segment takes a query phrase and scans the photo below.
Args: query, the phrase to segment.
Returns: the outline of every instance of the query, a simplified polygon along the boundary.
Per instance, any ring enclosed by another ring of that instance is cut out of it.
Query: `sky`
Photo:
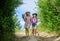
[[[37,12],[38,7],[36,6],[36,2],[38,2],[38,0],[23,0],[23,4],[18,6],[15,10],[15,12],[19,21],[20,21],[22,28],[20,29],[24,29],[24,23],[25,23],[22,18],[22,14],[25,14],[26,11],[30,11],[31,15],[34,13],[38,13]]]

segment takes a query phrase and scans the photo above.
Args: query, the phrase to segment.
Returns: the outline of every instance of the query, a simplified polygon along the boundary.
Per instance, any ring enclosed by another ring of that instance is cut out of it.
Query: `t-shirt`
[[[31,21],[33,23],[37,23],[38,21],[38,19],[36,18],[32,18]]]

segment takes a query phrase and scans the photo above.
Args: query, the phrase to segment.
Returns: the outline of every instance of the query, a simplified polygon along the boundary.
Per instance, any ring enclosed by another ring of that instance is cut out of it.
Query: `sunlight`
[[[20,21],[22,28],[20,29],[24,29],[24,23],[23,25],[24,22],[22,18],[22,13],[23,15],[26,11],[30,11],[31,13],[31,15],[36,12],[37,12],[38,7],[37,7],[35,2],[39,1],[37,0],[23,0],[23,4],[15,9],[15,10],[18,20],[20,20]]]

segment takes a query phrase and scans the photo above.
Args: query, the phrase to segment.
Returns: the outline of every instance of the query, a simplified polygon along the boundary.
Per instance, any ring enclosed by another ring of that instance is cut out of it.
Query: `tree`
[[[56,31],[55,32],[60,34],[59,30],[60,32],[60,16],[59,18],[60,14],[60,7],[59,3],[60,5],[60,0],[40,0],[38,1],[39,11],[39,15],[41,23],[43,28],[48,30],[52,32],[52,31]]]
[[[0,0],[0,41],[14,41],[14,25],[15,23],[12,17],[13,17],[14,13],[14,9],[20,4],[21,4],[21,0]]]
[[[14,26],[15,32],[19,32],[21,30],[20,19],[19,21],[16,14],[13,16],[14,24],[15,22]]]

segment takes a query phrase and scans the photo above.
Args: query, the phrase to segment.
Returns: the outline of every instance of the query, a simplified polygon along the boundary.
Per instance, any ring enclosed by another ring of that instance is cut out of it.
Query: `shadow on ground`
[[[37,41],[56,41],[54,40],[58,38],[56,36],[48,37],[42,37],[40,36],[35,38],[37,38]]]
[[[55,39],[59,38],[57,36],[47,37],[35,36],[28,36],[30,37],[25,36],[19,37],[21,36],[16,36],[15,39],[15,41],[56,41],[60,41],[60,39],[58,40]],[[35,40],[33,40],[33,39],[34,39]]]

